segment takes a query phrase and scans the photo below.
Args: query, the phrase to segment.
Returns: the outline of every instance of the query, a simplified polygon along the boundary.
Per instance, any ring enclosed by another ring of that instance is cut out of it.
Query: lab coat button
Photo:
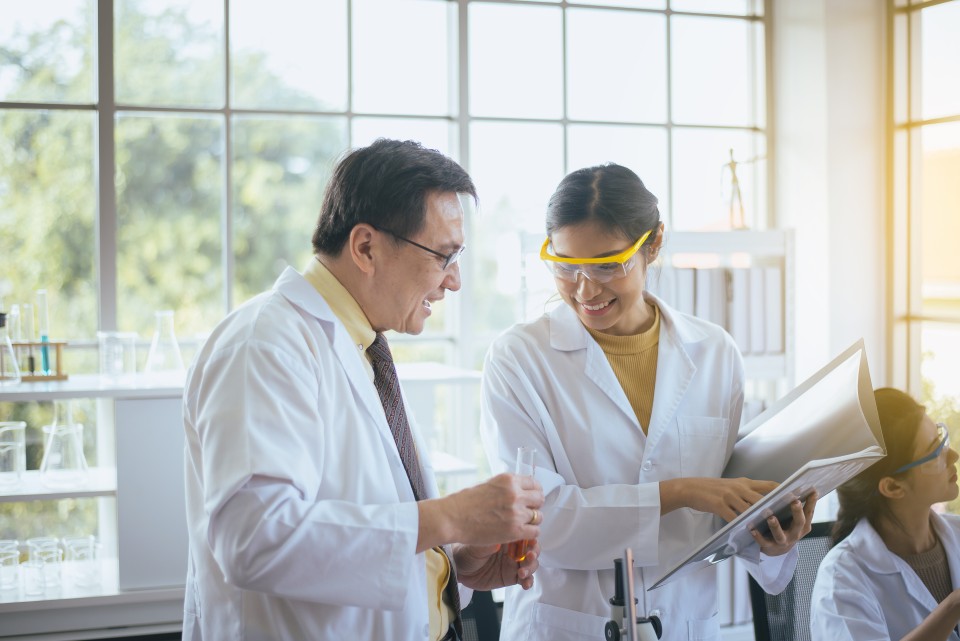
[[[649,460],[648,460],[643,463],[642,468],[643,471],[649,471],[652,469],[653,465],[651,461]]]
[[[650,617],[654,617],[654,616],[662,619],[662,614],[660,609],[655,609],[651,611],[650,611],[649,615]]]

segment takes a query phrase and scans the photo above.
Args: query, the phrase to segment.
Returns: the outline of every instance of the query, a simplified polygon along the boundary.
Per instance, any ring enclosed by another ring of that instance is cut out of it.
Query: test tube
[[[36,291],[37,299],[37,305],[38,325],[41,344],[41,357],[42,373],[45,375],[50,375],[49,347],[45,344],[49,342],[49,323],[47,297],[47,289],[41,289]]]
[[[21,309],[21,324],[23,332],[22,336],[23,340],[30,342],[35,341],[33,305],[24,302]],[[28,348],[28,354],[26,364],[26,369],[31,374],[36,374],[36,366],[31,344]]]

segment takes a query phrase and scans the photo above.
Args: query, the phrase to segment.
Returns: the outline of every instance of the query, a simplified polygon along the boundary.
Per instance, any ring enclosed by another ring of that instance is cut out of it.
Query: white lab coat
[[[188,374],[184,397],[186,488],[190,550],[185,603],[184,639],[278,640],[369,639],[425,640],[429,631],[425,557],[416,553],[419,512],[376,391],[362,363],[363,355],[315,288],[292,268],[287,268],[271,291],[260,295],[233,312],[213,331]],[[437,490],[431,466],[424,464],[424,479],[431,495]],[[420,453],[425,449],[413,425]]]
[[[655,614],[663,620],[664,640],[720,639],[716,571],[712,565],[648,593],[647,588],[717,527],[712,515],[684,508],[660,517],[659,480],[681,477],[718,477],[729,458],[740,424],[744,379],[742,359],[730,336],[717,326],[674,311],[649,294],[644,295],[662,310],[654,401],[648,435],[644,432],[604,353],[566,304],[533,322],[510,329],[493,343],[484,366],[482,392],[482,436],[493,469],[510,466],[520,445],[538,448],[537,475],[546,495],[540,541],[542,554],[532,590],[508,589],[501,636],[502,640],[584,641],[602,639],[614,590],[613,560],[633,548],[639,614]],[[761,564],[746,563],[767,590],[777,593],[789,583],[796,561],[795,551],[783,557],[763,557]]]
[[[811,636],[814,641],[897,641],[916,628],[938,604],[916,573],[903,559],[890,551],[867,519],[862,519],[848,537],[831,549],[821,563],[813,589],[811,609]],[[932,514],[932,524],[944,547],[948,562],[953,589],[960,588],[960,516]],[[960,639],[955,631],[948,637],[952,641]]]

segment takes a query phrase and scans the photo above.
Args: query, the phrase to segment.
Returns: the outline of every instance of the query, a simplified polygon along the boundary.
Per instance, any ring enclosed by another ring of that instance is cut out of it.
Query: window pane
[[[435,115],[450,115],[450,87],[451,65],[455,64],[456,40],[451,35],[449,11],[455,11],[449,3],[419,0],[353,0],[353,110],[360,112]]]
[[[666,4],[665,0],[577,0],[577,4],[584,5],[595,5],[634,8],[661,10],[666,8]]]
[[[115,0],[115,53],[116,99],[118,103],[134,105],[218,107],[224,105],[223,0]]]
[[[383,137],[404,140],[415,140],[430,148],[436,149],[447,155],[455,156],[451,147],[455,127],[448,120],[432,119],[388,118],[373,118],[360,117],[352,119],[352,146],[356,147],[368,145],[378,138]]]
[[[36,304],[36,289],[47,288],[51,338],[56,339],[92,338],[97,328],[97,295],[96,276],[94,139],[95,116],[94,112],[0,110],[0,182],[0,254],[4,262],[0,277],[0,294],[5,300],[4,310],[15,304]],[[75,374],[72,350],[65,352],[65,370]]]
[[[921,43],[922,54],[921,69],[921,114],[924,119],[960,114],[960,40],[960,3],[953,2],[924,9],[920,12],[922,36]]]
[[[222,120],[218,117],[122,116],[116,122],[118,226],[117,286],[118,296],[118,326],[125,331],[136,331],[146,338],[153,335],[155,310],[175,309],[175,327],[178,337],[208,331],[224,315],[224,282],[221,264],[221,221],[223,182]]]
[[[535,118],[558,118],[562,116],[562,31],[561,12],[558,8],[472,3],[469,9],[470,114],[476,116],[530,117]]]
[[[44,2],[4,2],[0,11],[0,44],[0,101],[19,102],[48,102],[93,103],[95,95],[94,75],[95,61],[95,0],[57,0]]]
[[[721,230],[733,228],[739,221],[739,206],[732,187],[732,178],[729,166],[731,149],[738,164],[735,169],[744,210],[745,223],[749,228],[760,229],[765,227],[766,214],[765,205],[766,168],[763,136],[748,131],[720,130],[676,129],[673,134],[673,190],[672,227],[679,230]],[[731,216],[731,198],[733,203]]]
[[[927,404],[928,411],[935,420],[951,423],[955,430],[960,428],[960,378],[956,373],[956,365],[960,360],[960,324],[924,322],[921,331],[921,342],[923,346],[921,373],[923,384],[922,402]],[[955,313],[960,310],[960,300],[955,298],[953,308]]]
[[[669,215],[669,197],[667,167],[667,137],[665,129],[650,127],[638,127],[607,125],[571,125],[568,129],[568,172],[581,168],[607,162],[616,162],[633,170],[639,176],[650,191],[658,197],[661,216],[666,221]]]
[[[473,321],[478,351],[468,365],[479,367],[488,343],[500,332],[527,315],[528,308],[542,310],[548,295],[545,288],[553,288],[552,280],[537,258],[524,264],[525,256],[538,249],[544,238],[544,219],[547,201],[563,176],[562,127],[552,124],[487,123],[476,122],[471,125],[471,148],[470,167],[480,195],[480,208],[472,223],[472,233],[468,236],[473,272]],[[528,273],[541,279],[535,282],[527,278]]]
[[[733,15],[763,15],[763,0],[671,0],[670,7],[672,11],[702,13],[711,13]]]
[[[753,51],[759,41],[754,35],[750,22],[746,20],[681,16],[672,16],[671,21],[671,34],[673,121],[679,123],[755,126],[759,120],[753,103],[755,74],[754,56],[763,56],[763,51]]]
[[[232,0],[230,6],[231,89],[234,107],[246,108],[311,109],[329,111],[344,111],[347,103],[347,29],[345,0],[305,3],[298,0],[277,0],[270,2],[255,0]],[[285,16],[281,23],[276,16]]]
[[[573,119],[642,122],[666,122],[666,19],[664,15],[602,10],[584,10],[570,9],[567,13],[568,79],[567,92],[568,116]]]
[[[957,187],[957,180],[960,175],[960,123],[946,123],[924,127],[920,130],[922,150],[922,179],[918,181],[921,189],[921,210],[923,214],[921,232],[922,293],[924,313],[950,313],[960,319],[960,260],[957,248],[960,231],[960,192]]]
[[[299,118],[277,119],[262,117],[236,117],[233,122],[233,199],[234,304],[238,305],[252,296],[269,288],[288,264],[302,271],[312,254],[311,239],[326,184],[335,160],[346,146],[345,118]]]

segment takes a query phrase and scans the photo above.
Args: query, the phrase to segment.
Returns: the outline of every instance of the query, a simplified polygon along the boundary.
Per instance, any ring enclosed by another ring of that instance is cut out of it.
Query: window
[[[0,249],[7,262],[0,284],[7,305],[31,303],[38,288],[50,291],[51,335],[69,340],[65,367],[69,374],[95,370],[94,331],[116,329],[140,333],[145,347],[158,309],[176,309],[175,327],[188,359],[203,335],[231,309],[270,285],[287,263],[301,269],[310,258],[310,235],[331,167],[342,151],[382,136],[417,139],[460,160],[477,182],[482,206],[470,214],[463,291],[437,307],[422,337],[397,337],[398,360],[434,360],[476,369],[491,339],[511,324],[541,313],[554,285],[537,259],[547,198],[567,171],[612,160],[633,167],[658,197],[668,229],[729,229],[726,167],[733,153],[750,227],[767,227],[765,19],[762,0],[586,0],[578,3],[505,0],[330,0],[310,4],[291,0],[60,0],[7,6],[0,29]],[[453,392],[440,422],[475,413]]]
[[[909,390],[923,402],[934,419],[951,425],[955,439],[960,435],[960,380],[956,373],[960,352],[960,262],[957,258],[956,240],[960,237],[960,194],[955,181],[960,172],[960,87],[955,80],[960,74],[960,1],[911,2],[896,0],[891,10],[893,43],[892,86],[892,257],[889,276],[892,283],[893,371],[897,385]],[[953,512],[960,511],[960,501],[950,505]]]

